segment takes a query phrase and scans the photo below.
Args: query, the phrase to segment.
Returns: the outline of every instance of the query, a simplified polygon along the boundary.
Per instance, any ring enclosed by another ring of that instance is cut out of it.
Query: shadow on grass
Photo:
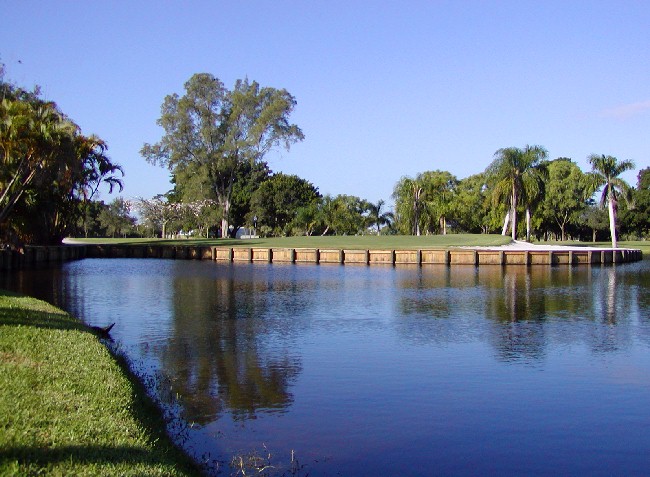
[[[14,306],[0,306],[0,325],[19,326],[26,326],[44,329],[54,329],[67,330],[90,331],[87,327],[79,321],[62,312],[50,312]],[[0,290],[0,297],[4,296],[11,297],[22,297],[23,295],[5,290]]]
[[[9,447],[0,450],[0,464],[7,465],[13,462],[17,462],[21,465],[34,465],[41,467],[68,462],[73,462],[77,464],[105,464],[118,465],[123,464],[160,466],[160,464],[172,466],[177,462],[171,457],[161,460],[161,453],[156,453],[143,448],[124,446],[106,446],[80,445],[78,446],[66,446],[51,448],[25,446]]]

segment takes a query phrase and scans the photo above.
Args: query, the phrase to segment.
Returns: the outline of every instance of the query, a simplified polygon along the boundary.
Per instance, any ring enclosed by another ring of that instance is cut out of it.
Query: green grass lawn
[[[0,476],[17,475],[92,476],[99,475],[134,476],[167,476],[198,475],[199,471],[186,456],[173,446],[164,431],[165,425],[157,408],[146,396],[142,387],[109,352],[105,346],[77,320],[45,302],[0,290]]]
[[[500,235],[470,234],[451,234],[449,235],[412,236],[375,236],[371,235],[363,236],[306,236],[250,239],[187,239],[173,240],[151,239],[84,239],[80,238],[70,239],[70,243],[108,244],[141,244],[164,245],[209,245],[237,247],[290,248],[349,249],[407,249],[446,248],[454,246],[497,246],[510,243],[511,239]]]

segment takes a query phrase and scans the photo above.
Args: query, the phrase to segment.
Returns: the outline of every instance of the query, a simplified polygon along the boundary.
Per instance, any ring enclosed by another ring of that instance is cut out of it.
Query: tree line
[[[608,228],[613,247],[617,246],[618,234],[622,233],[631,238],[647,238],[650,224],[647,220],[649,208],[648,191],[650,169],[641,170],[638,175],[638,184],[635,190],[621,178],[621,174],[634,168],[633,161],[619,160],[613,156],[592,154],[587,158],[593,170],[585,173],[569,158],[562,157],[547,161],[547,152],[542,146],[506,147],[495,152],[494,159],[484,172],[459,180],[449,172],[437,170],[421,173],[414,178],[404,177],[395,186],[393,197],[395,201],[395,225],[400,233],[410,234],[459,232],[478,233],[494,233],[500,230],[505,236],[509,229],[513,239],[519,238],[545,240],[591,239],[604,238]],[[600,201],[595,201],[594,194],[600,190]],[[620,212],[622,221],[617,220]]]
[[[101,183],[122,190],[123,169],[108,158],[106,143],[95,136],[83,136],[77,126],[51,102],[41,99],[38,90],[28,92],[5,81],[0,71],[1,100],[0,111],[0,231],[3,243],[57,243],[66,235],[99,236],[162,236],[189,235],[211,237],[234,237],[242,227],[261,236],[385,234],[510,233],[513,238],[556,240],[580,239],[591,240],[612,238],[614,247],[619,236],[645,239],[650,231],[650,168],[639,171],[637,188],[630,187],[619,175],[634,168],[633,162],[604,155],[588,156],[592,170],[584,173],[572,159],[561,157],[550,161],[543,146],[506,147],[497,151],[485,171],[460,180],[448,171],[432,170],[399,179],[393,189],[394,209],[388,211],[383,200],[373,203],[353,195],[322,195],[314,184],[297,176],[272,172],[264,158],[272,149],[287,149],[305,138],[300,128],[289,120],[297,101],[287,90],[260,86],[256,81],[237,80],[231,90],[211,74],[195,74],[184,84],[184,95],[172,94],[164,98],[158,123],[164,132],[159,142],[142,145],[141,154],[146,161],[170,169],[172,190],[155,198],[127,201],[119,197],[108,204],[94,199]]]

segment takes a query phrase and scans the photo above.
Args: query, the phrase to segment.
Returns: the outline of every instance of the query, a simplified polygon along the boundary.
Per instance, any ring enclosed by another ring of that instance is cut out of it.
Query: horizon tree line
[[[122,191],[124,170],[107,156],[107,144],[96,136],[82,136],[78,127],[52,102],[42,100],[38,91],[28,92],[4,81],[0,64],[0,163],[0,231],[3,243],[55,243],[68,234],[159,234],[163,236],[185,230],[204,236],[234,237],[243,226],[265,236],[388,233],[392,234],[509,233],[513,238],[562,239],[603,235],[608,225],[593,196],[600,190],[599,207],[606,207],[612,246],[616,248],[619,233],[645,238],[650,232],[650,167],[639,171],[637,189],[631,188],[620,175],[634,168],[634,162],[607,155],[592,154],[588,158],[592,170],[585,173],[569,158],[548,159],[548,151],[539,145],[500,148],[484,171],[460,180],[448,171],[432,170],[399,179],[393,189],[394,210],[387,211],[383,200],[373,203],[353,195],[322,196],[317,187],[300,177],[272,172],[264,160],[267,153],[278,148],[286,149],[305,138],[301,130],[289,120],[297,101],[287,90],[265,87],[247,79],[236,81],[233,90],[228,90],[219,79],[207,73],[193,75],[185,84],[185,93],[165,96],[158,124],[165,130],[161,140],[153,144],[144,144],[141,154],[147,161],[170,169],[173,189],[159,197],[129,202],[119,197],[108,205],[94,199],[101,184]],[[139,211],[140,225],[130,213]]]

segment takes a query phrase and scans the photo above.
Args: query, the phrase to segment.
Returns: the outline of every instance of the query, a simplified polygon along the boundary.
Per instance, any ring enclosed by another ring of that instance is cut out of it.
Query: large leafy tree
[[[503,235],[507,233],[508,221],[512,230],[512,238],[516,240],[517,226],[517,208],[520,204],[526,209],[527,225],[527,239],[530,234],[530,206],[542,191],[544,175],[543,168],[543,162],[547,156],[547,151],[543,147],[527,145],[523,148],[511,147],[499,149],[495,154],[495,158],[485,171],[492,190],[492,198],[495,205],[505,202],[509,208],[509,212],[504,222]]]
[[[232,202],[230,212],[231,231],[230,232],[231,237],[235,237],[237,232],[242,226],[249,225],[253,225],[252,218],[255,215],[251,213],[252,199],[255,192],[272,174],[266,162],[262,161],[251,164],[250,162],[243,162],[238,169],[233,187]]]
[[[269,151],[277,147],[283,147],[288,150],[292,144],[305,138],[297,125],[289,123],[289,117],[296,104],[294,97],[286,91],[268,87],[262,87],[256,82],[238,79],[232,91],[228,90],[219,79],[209,74],[194,74],[185,84],[185,95],[172,94],[166,97],[161,108],[161,117],[157,122],[165,131],[159,143],[143,145],[141,153],[148,162],[168,167],[175,176],[193,174],[204,177],[214,200],[218,203],[222,215],[221,227],[223,236],[229,228],[233,190],[240,165],[244,162],[254,163],[262,160]]]
[[[603,187],[600,200],[600,205],[602,208],[606,204],[608,208],[611,239],[613,248],[617,248],[617,238],[616,227],[618,204],[620,197],[626,199],[630,197],[631,188],[624,180],[619,177],[624,172],[634,169],[634,163],[630,160],[619,160],[614,156],[591,154],[588,159],[592,167],[591,177],[595,188]]]
[[[246,224],[246,218],[249,214],[252,195],[262,182],[269,178],[271,171],[265,161],[252,162],[244,161],[237,164],[232,190],[229,214],[229,226],[228,233],[231,237],[235,237],[238,230]],[[198,201],[213,201],[214,195],[207,176],[193,172],[193,168],[188,168],[183,170],[179,170],[172,180],[174,184],[174,191],[169,197],[171,201],[190,203]],[[209,216],[214,219],[212,223],[216,224],[221,218],[222,211],[215,208],[211,211],[205,210],[203,216],[207,218]]]
[[[544,199],[542,203],[542,214],[547,226],[552,228],[557,232],[559,228],[561,240],[566,240],[567,225],[572,224],[577,224],[580,220],[581,215],[587,206],[587,201],[592,192],[587,181],[587,177],[576,163],[567,158],[559,158],[548,163],[548,177],[546,182]]]
[[[320,195],[317,188],[306,180],[294,175],[289,175],[277,173],[261,184],[257,190],[252,194],[250,215],[258,218],[257,222],[260,227],[268,227],[275,236],[286,235],[291,232],[289,228],[292,222],[297,216],[299,210],[318,202]]]

